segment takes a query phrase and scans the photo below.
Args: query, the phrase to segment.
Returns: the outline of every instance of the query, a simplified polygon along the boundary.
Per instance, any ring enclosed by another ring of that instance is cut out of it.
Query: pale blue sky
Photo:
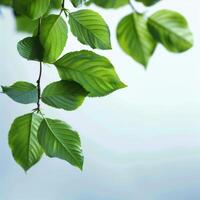
[[[161,8],[168,8],[181,12],[188,20],[195,39],[195,46],[189,51],[183,54],[171,54],[159,45],[146,71],[129,57],[123,53],[116,42],[115,29],[118,21],[132,10],[127,6],[118,10],[104,10],[96,7],[92,7],[103,15],[111,28],[113,51],[104,51],[96,50],[96,52],[110,58],[121,78],[129,87],[104,98],[88,99],[80,109],[74,112],[67,112],[51,108],[44,105],[44,113],[49,117],[62,119],[72,125],[81,135],[85,158],[84,171],[80,172],[61,160],[44,158],[34,167],[27,174],[13,161],[7,142],[7,135],[11,122],[18,116],[31,111],[36,105],[25,106],[15,103],[5,96],[0,95],[0,130],[1,134],[0,145],[0,200],[86,200],[90,199],[103,200],[200,200],[200,194],[200,102],[200,69],[198,60],[200,55],[200,15],[199,8],[200,4],[198,0],[175,0],[164,0],[148,11],[148,15]],[[9,10],[3,10],[3,14],[0,18],[0,56],[0,84],[9,85],[18,80],[36,82],[39,67],[36,62],[28,62],[19,56],[16,49],[16,43],[26,35],[16,33],[14,21]],[[44,66],[43,87],[48,83],[58,79],[57,72],[53,66]],[[70,34],[65,52],[83,49],[90,49],[86,46],[80,45],[74,37]],[[139,10],[143,10],[143,6],[137,6]],[[73,9],[68,3],[68,8]]]

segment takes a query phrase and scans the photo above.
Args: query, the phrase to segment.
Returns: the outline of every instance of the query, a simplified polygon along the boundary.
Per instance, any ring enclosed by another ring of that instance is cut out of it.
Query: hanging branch
[[[37,108],[36,110],[39,112],[40,111],[40,107],[41,93],[41,84],[42,70],[42,61],[40,61],[39,64],[39,69],[40,67],[39,72],[39,76],[37,82],[38,95]],[[39,19],[38,28],[38,38],[40,35],[41,24],[42,18]]]

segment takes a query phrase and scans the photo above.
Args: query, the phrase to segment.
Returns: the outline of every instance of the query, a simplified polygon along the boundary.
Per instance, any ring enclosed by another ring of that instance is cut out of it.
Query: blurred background
[[[84,170],[81,172],[64,161],[45,157],[26,174],[14,161],[9,148],[7,139],[10,126],[13,120],[18,116],[29,112],[37,106],[33,105],[24,106],[16,103],[4,95],[0,95],[0,200],[86,200],[90,199],[103,200],[200,200],[200,69],[198,61],[200,54],[200,23],[199,0],[164,0],[148,10],[147,16],[159,9],[166,8],[178,11],[184,15],[188,20],[195,39],[195,46],[184,54],[172,54],[159,45],[146,70],[121,51],[117,43],[115,35],[115,29],[120,19],[131,12],[131,8],[127,6],[117,10],[104,10],[95,6],[90,7],[103,15],[110,27],[112,35],[113,50],[109,51],[96,50],[96,52],[109,58],[115,67],[121,78],[129,87],[103,98],[87,99],[81,108],[73,112],[58,110],[43,105],[43,111],[48,117],[62,119],[68,123],[80,133],[85,157]],[[26,34],[17,33],[15,27],[15,21],[10,9],[2,8],[0,18],[0,85],[10,85],[19,80],[36,82],[39,71],[39,64],[35,62],[29,62],[19,56],[16,47],[17,42],[24,38]],[[53,66],[45,65],[42,80],[43,89],[50,82],[58,80],[57,72]],[[82,45],[70,34],[66,48],[64,53],[77,50],[90,48]],[[141,12],[146,9],[139,4],[135,5]],[[74,9],[69,3],[65,4],[70,10]]]

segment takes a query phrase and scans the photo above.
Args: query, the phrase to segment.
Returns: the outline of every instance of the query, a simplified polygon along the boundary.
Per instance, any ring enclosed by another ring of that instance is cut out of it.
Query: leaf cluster
[[[86,98],[93,97],[103,97],[119,89],[125,88],[126,84],[121,81],[109,59],[96,53],[93,51],[83,50],[71,52],[61,56],[68,40],[69,30],[74,35],[81,44],[89,46],[92,49],[110,50],[112,47],[109,28],[105,20],[100,14],[93,10],[84,8],[72,12],[65,7],[65,0],[0,0],[0,5],[9,6],[13,9],[16,19],[17,30],[31,33],[32,35],[21,40],[17,45],[17,50],[22,57],[30,61],[35,61],[39,64],[40,70],[39,76],[36,84],[30,83],[23,81],[19,81],[10,86],[2,86],[3,93],[7,95],[13,100],[19,103],[26,104],[32,103],[37,104],[37,108],[30,113],[21,116],[14,120],[9,132],[9,143],[13,156],[17,163],[23,167],[26,171],[39,161],[44,152],[48,157],[54,157],[65,160],[74,166],[82,170],[84,159],[79,134],[75,131],[66,123],[60,120],[47,118],[43,113],[40,107],[41,102],[51,107],[68,111],[72,111],[78,109],[84,102]],[[124,52],[146,68],[158,44],[162,44],[168,51],[178,53],[184,52],[193,46],[193,37],[186,19],[180,13],[170,10],[160,10],[149,16],[136,10],[135,6],[138,3],[143,3],[145,7],[150,7],[162,0],[137,0],[133,2],[129,0],[71,0],[72,5],[76,8],[85,5],[95,4],[106,9],[116,9],[128,4],[133,11],[122,19],[117,26],[116,35],[119,45]],[[60,79],[48,85],[41,92],[41,85],[42,71],[46,63],[51,65],[56,68]],[[51,14],[52,9],[56,9],[58,14]]]

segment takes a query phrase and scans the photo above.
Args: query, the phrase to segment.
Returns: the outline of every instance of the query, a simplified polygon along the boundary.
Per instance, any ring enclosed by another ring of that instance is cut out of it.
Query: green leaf
[[[51,6],[51,8],[53,8],[57,9],[61,8],[61,7],[63,0],[51,0],[50,4]]]
[[[129,0],[91,0],[88,2],[94,3],[99,6],[105,8],[118,8],[125,5],[129,3]]]
[[[103,18],[97,13],[91,10],[84,9],[86,10],[80,10],[69,14],[69,22],[71,29],[72,32],[78,39],[82,44],[87,44],[91,46],[92,48],[107,49],[111,49],[110,34],[109,28]]]
[[[43,153],[42,149],[40,146],[38,142],[37,135],[38,129],[42,120],[42,119],[38,114],[34,113],[31,113],[17,118],[13,123],[9,132],[9,144],[12,151],[13,156],[16,162],[26,171],[39,161]]]
[[[149,59],[152,55],[156,46],[156,42],[155,41],[149,32],[147,26],[147,22],[143,15],[142,14],[132,13],[121,20],[117,28],[117,38],[120,45],[123,50],[135,60],[140,63],[144,65],[146,67],[148,63]]]
[[[44,49],[44,53],[43,60],[44,62],[51,63],[55,62],[62,52],[66,44],[68,32],[68,29],[66,24],[62,17],[59,15],[49,15],[49,16],[43,19],[42,21],[40,33],[40,41]]]
[[[70,0],[74,7],[77,7],[81,5],[86,1],[88,0]]]
[[[183,52],[189,49],[193,46],[193,38],[192,34],[189,29],[188,24],[185,18],[180,14],[174,11],[166,10],[160,10],[151,16],[148,20],[148,27],[151,33],[156,40],[164,45],[169,51],[174,52]]]
[[[0,0],[0,5],[9,6],[13,5],[12,4],[12,0]]]
[[[19,32],[33,33],[36,28],[37,28],[38,24],[38,20],[32,20],[29,18],[25,16],[17,16],[15,17],[16,23],[16,30]]]
[[[41,45],[38,37],[28,37],[24,39],[19,42],[18,41],[17,47],[19,54],[23,57],[29,60],[32,60],[41,61],[43,56],[43,49]]]
[[[60,82],[55,82],[47,86],[44,90],[42,96],[42,101],[48,105],[49,105],[56,108],[61,108],[65,110],[71,111],[76,109],[80,106],[81,106],[84,100],[88,93],[88,92],[85,91],[78,83],[70,81],[58,81]]]
[[[42,122],[38,132],[38,139],[46,154],[50,157],[56,157],[67,161],[71,164],[81,169],[82,171],[83,162],[83,158],[80,139],[78,134],[77,132],[72,130],[70,126],[64,122],[59,120],[45,119]]]
[[[20,14],[24,15],[32,19],[37,19],[44,15],[47,11],[49,7],[50,3],[50,0],[18,0],[14,0],[14,8],[17,13]]]
[[[1,86],[3,91],[3,93],[7,94],[10,98],[19,103],[26,104],[32,103],[36,103],[38,99],[38,95],[37,88],[36,86],[30,83],[26,82],[16,82],[16,83],[9,87],[3,86]]]
[[[137,0],[135,1],[141,2],[146,6],[151,6],[159,2],[160,1],[162,0]]]
[[[102,56],[96,54],[90,51],[83,50],[81,51],[68,53],[57,61],[55,64],[62,80],[72,80],[78,83],[83,86],[85,90],[89,92],[89,96],[93,97],[100,96],[104,96],[118,89],[126,87],[124,83],[121,82],[118,76],[115,71],[113,66],[108,59]]]

